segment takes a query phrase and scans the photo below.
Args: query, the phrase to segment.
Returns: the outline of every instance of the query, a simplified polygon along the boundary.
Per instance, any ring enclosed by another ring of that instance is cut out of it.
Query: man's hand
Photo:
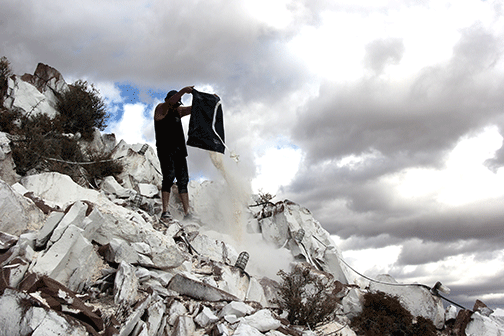
[[[191,94],[193,90],[194,86],[194,85],[192,86],[188,86],[182,89],[185,92],[183,93],[187,93]]]

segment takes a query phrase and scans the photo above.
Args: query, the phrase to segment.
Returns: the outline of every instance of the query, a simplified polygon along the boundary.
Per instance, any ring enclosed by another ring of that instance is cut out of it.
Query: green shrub
[[[374,336],[390,335],[419,336],[433,336],[437,335],[435,327],[431,321],[421,317],[417,318],[417,323],[413,324],[413,317],[411,313],[403,307],[397,298],[386,294],[382,292],[369,292],[364,295],[363,311],[351,321],[351,327],[356,331],[357,335]]]
[[[335,282],[319,273],[315,270],[312,271],[308,268],[301,266],[296,266],[289,274],[281,270],[278,274],[282,280],[278,290],[278,299],[276,302],[280,307],[289,313],[288,320],[293,324],[314,327],[316,324],[328,321],[334,316],[339,300],[337,297],[338,290],[336,287]]]
[[[58,117],[61,121],[63,132],[74,133],[80,132],[83,138],[87,140],[92,140],[94,128],[104,130],[106,126],[106,121],[109,116],[106,110],[106,106],[104,101],[101,97],[98,90],[92,84],[88,84],[87,81],[77,80],[74,84],[70,85],[68,91],[59,95],[59,99],[56,108],[60,114]]]

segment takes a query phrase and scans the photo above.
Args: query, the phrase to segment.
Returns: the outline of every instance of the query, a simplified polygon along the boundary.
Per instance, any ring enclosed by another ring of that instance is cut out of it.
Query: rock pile
[[[441,331],[470,335],[501,335],[504,331],[504,322],[482,303],[478,303],[473,312],[449,307],[445,310],[440,298],[423,286],[394,286],[394,279],[382,275],[379,283],[363,281],[342,262],[341,253],[328,234],[308,210],[288,200],[276,203],[264,202],[256,196],[247,195],[243,204],[226,205],[228,195],[234,192],[226,181],[197,183],[193,181],[189,184],[190,203],[198,219],[183,222],[181,206],[175,186],[171,198],[172,213],[177,220],[167,226],[158,221],[161,210],[159,162],[152,148],[141,144],[129,145],[122,141],[117,144],[113,135],[102,135],[97,132],[93,141],[82,142],[82,146],[113,154],[114,159],[121,160],[126,168],[120,176],[109,176],[98,182],[99,189],[84,188],[65,175],[53,172],[42,172],[21,178],[13,171],[7,134],[0,133],[0,291],[0,335],[130,335],[134,336],[161,335],[270,335],[356,335],[350,326],[350,319],[362,312],[362,295],[369,291],[381,291],[396,296],[412,315],[430,320]],[[289,324],[287,313],[278,306],[279,269],[287,270],[296,265],[321,278],[327,283],[337,283],[339,304],[332,321],[310,328]],[[65,90],[65,84],[60,74],[40,64],[35,74],[11,79],[6,104],[33,113],[35,104],[40,113],[53,114],[51,92]]]

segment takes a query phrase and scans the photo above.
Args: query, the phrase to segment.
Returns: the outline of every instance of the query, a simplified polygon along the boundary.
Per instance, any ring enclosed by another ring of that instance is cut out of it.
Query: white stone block
[[[274,317],[273,316],[270,310],[262,309],[252,315],[244,317],[242,320],[242,322],[251,326],[262,332],[265,332],[279,328],[281,326],[281,322]]]
[[[194,320],[200,327],[204,328],[210,324],[215,322],[219,320],[219,316],[218,318],[208,307],[204,307],[200,313],[196,316]]]
[[[219,316],[223,317],[229,315],[233,315],[237,317],[242,317],[252,313],[254,310],[252,307],[245,303],[240,301],[233,301],[228,304],[220,311]]]

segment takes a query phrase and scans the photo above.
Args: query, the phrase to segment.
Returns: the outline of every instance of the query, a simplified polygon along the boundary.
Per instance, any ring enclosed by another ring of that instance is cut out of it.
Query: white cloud
[[[481,133],[462,139],[452,151],[447,156],[445,165],[442,169],[424,168],[409,168],[390,177],[385,178],[397,191],[398,195],[410,199],[435,199],[441,204],[449,206],[458,206],[488,199],[504,197],[504,174],[502,169],[494,173],[487,168],[484,163],[488,159],[494,157],[495,153],[502,145],[502,137],[495,126],[484,129]]]
[[[252,187],[255,192],[262,190],[262,192],[269,193],[275,196],[278,192],[280,187],[288,185],[298,171],[302,156],[302,152],[299,148],[291,147],[273,147],[268,149],[261,155],[256,157],[255,161],[257,169],[257,176],[252,181]]]
[[[118,141],[122,139],[129,144],[144,143],[148,143],[152,146],[154,146],[153,130],[153,119],[146,116],[146,110],[148,106],[140,103],[135,104],[123,104],[123,113],[121,119],[118,121],[109,125],[108,131],[115,134]]]

